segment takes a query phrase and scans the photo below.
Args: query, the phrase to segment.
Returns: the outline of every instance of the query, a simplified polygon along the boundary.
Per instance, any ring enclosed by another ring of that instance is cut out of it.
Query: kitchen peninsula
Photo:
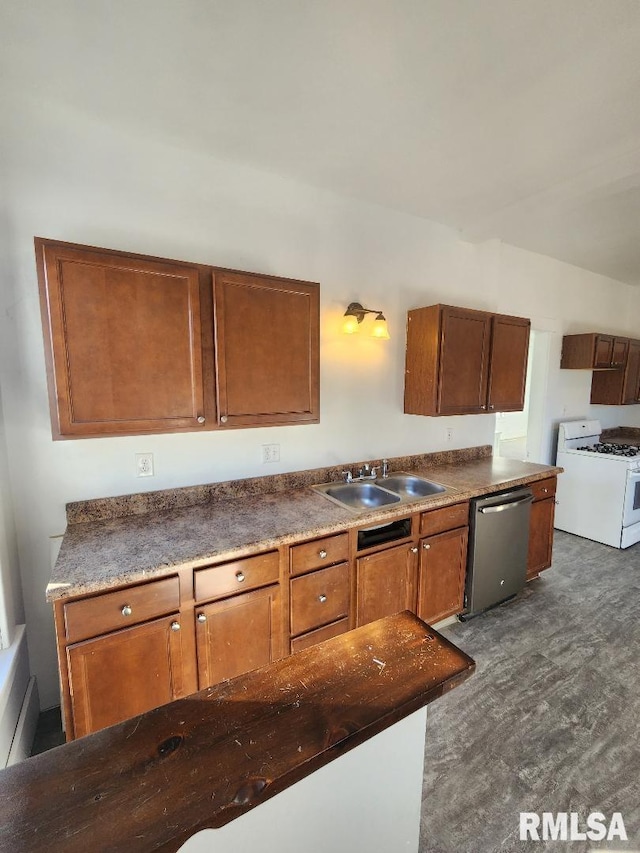
[[[72,739],[260,666],[399,610],[409,609],[431,624],[463,610],[469,498],[531,483],[534,493],[528,578],[550,565],[556,467],[493,458],[489,446],[390,459],[391,471],[411,471],[446,486],[446,492],[404,504],[355,513],[335,505],[309,486],[338,479],[344,466],[72,504],[67,509],[69,523],[47,593],[54,607],[67,737]],[[358,548],[358,532],[378,525],[397,525],[398,537],[382,546]]]

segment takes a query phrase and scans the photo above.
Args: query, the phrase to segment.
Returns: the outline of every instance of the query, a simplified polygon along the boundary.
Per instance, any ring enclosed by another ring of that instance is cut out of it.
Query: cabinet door
[[[406,609],[415,611],[415,588],[417,560],[417,547],[404,545],[360,557],[356,560],[357,592],[356,625],[360,626]]]
[[[483,312],[445,306],[442,309],[441,346],[438,391],[438,414],[445,415],[486,412],[487,390],[491,325],[491,315]]]
[[[319,421],[319,285],[315,284],[220,270],[214,270],[216,361],[219,422],[226,426],[313,422]]]
[[[68,646],[67,655],[74,732],[66,737],[80,737],[172,701],[183,695],[182,678],[182,647],[180,617],[175,614],[160,619]]]
[[[623,338],[615,337],[613,341],[612,352],[611,366],[615,368],[620,368],[626,365],[629,346],[629,339]]]
[[[466,570],[468,527],[445,532],[422,540],[420,544],[420,554],[417,615],[426,622],[433,623],[462,611],[464,602],[464,590]]]
[[[640,398],[639,392],[640,380],[640,341],[636,340],[630,340],[628,349],[627,362],[625,369],[622,402],[624,404],[634,404],[638,402]]]
[[[596,335],[594,352],[593,367],[596,369],[610,368],[613,360],[613,354],[614,338],[611,336],[600,334]]]
[[[497,315],[493,317],[489,381],[488,410],[502,412],[523,410],[524,402],[530,329],[530,320],[522,318]]]
[[[547,499],[534,501],[531,508],[527,565],[527,579],[534,577],[541,571],[551,566],[552,558],[553,528],[555,505],[555,499],[552,497]]]
[[[37,239],[36,244],[49,379],[54,437],[101,435],[203,428],[204,406],[199,268]]]
[[[199,689],[203,689],[226,679],[232,678],[267,664],[279,656],[276,651],[280,628],[278,585],[273,586],[235,596],[231,598],[196,608],[196,637]]]

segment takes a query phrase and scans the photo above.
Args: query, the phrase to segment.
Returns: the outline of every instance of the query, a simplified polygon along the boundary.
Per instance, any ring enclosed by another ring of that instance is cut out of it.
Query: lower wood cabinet
[[[431,624],[461,612],[464,606],[464,594],[466,571],[468,528],[464,527],[444,532],[421,540],[420,547],[417,616]]]
[[[344,633],[350,629],[350,618],[344,618],[330,624],[306,633],[291,639],[290,644],[291,653],[297,652]]]
[[[178,613],[68,646],[66,652],[73,718],[73,737],[80,737],[179,698],[183,694],[182,663],[182,627]]]
[[[349,616],[350,606],[350,563],[344,562],[336,565],[294,578],[291,582],[291,636],[297,636]]]
[[[379,527],[394,536],[393,543],[361,536],[379,528],[356,528],[275,550],[200,568],[178,567],[174,575],[80,598],[54,602],[67,738],[79,737],[246,672],[357,627],[406,609],[431,624],[462,612],[466,570],[469,503],[462,502],[418,513]],[[530,484],[534,495],[531,517],[527,579],[551,565],[556,478],[550,477]]]
[[[406,609],[415,611],[417,562],[417,546],[404,544],[356,558],[356,625],[360,626]]]
[[[265,588],[236,595],[228,599],[196,607],[196,641],[198,668],[198,688],[203,689],[226,679],[233,678],[243,673],[267,664],[274,660],[274,638],[279,633],[280,619],[279,587],[276,583]]]
[[[552,550],[554,526],[555,498],[557,478],[553,477],[530,484],[535,499],[531,506],[527,569],[527,580],[537,577],[540,571],[550,567],[552,562]]]

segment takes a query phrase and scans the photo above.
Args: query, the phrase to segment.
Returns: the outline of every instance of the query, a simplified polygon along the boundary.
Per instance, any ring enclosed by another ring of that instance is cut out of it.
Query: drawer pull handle
[[[410,552],[415,554],[416,553],[418,552],[418,548],[416,547],[412,547],[410,550]]]
[[[321,603],[325,603],[327,600],[327,596],[324,594],[320,594],[318,597],[318,601]]]
[[[181,628],[180,623],[176,621],[175,621],[171,623],[171,630],[175,632],[179,631]]]
[[[197,619],[199,623],[205,623],[207,619],[206,614],[201,612],[197,615]]]
[[[239,571],[238,571],[235,576],[237,581],[241,583],[245,580],[245,576],[243,572]]]
[[[548,493],[548,489],[547,488],[543,488],[542,491],[545,495],[546,494]]]
[[[318,553],[319,558],[324,559],[327,557],[327,551],[323,549],[321,549]]]
[[[122,608],[121,612],[123,616],[128,617],[132,615],[132,609],[130,605],[126,604],[122,607]]]
[[[431,547],[432,546],[428,543],[423,543],[423,546],[422,546],[424,550],[429,550]]]

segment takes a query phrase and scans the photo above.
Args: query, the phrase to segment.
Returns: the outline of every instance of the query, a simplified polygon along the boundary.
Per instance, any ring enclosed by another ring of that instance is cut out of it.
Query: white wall
[[[0,106],[11,120],[5,130],[0,160],[4,167],[0,212],[7,244],[0,271],[1,286],[12,294],[1,317],[3,345],[2,389],[32,670],[37,675],[44,708],[59,701],[52,619],[43,595],[49,574],[49,537],[64,531],[64,504],[71,500],[292,470],[370,457],[443,449],[447,427],[454,427],[452,447],[493,443],[494,419],[492,415],[441,419],[406,416],[402,413],[404,329],[406,309],[440,301],[532,317],[534,326],[553,333],[547,424],[550,448],[553,421],[588,413],[588,373],[557,370],[562,332],[598,329],[632,333],[640,302],[633,288],[493,241],[479,246],[461,242],[454,231],[429,222],[325,192],[104,124],[52,100],[41,101],[26,92],[12,91]],[[33,245],[33,235],[318,281],[321,285],[321,422],[317,425],[209,433],[52,442],[50,430]],[[352,299],[386,312],[392,337],[388,342],[340,335],[340,319]],[[139,481],[134,475],[134,452],[154,452],[156,477]],[[638,408],[597,412],[605,424],[638,421]],[[259,448],[265,441],[281,443],[281,464],[261,466]]]
[[[12,642],[15,626],[24,621],[18,553],[18,547],[14,517],[13,498],[10,486],[9,465],[2,399],[2,394],[0,390],[0,649],[8,647]],[[7,340],[0,325],[0,389],[3,383],[9,376],[11,369],[11,360],[8,356]],[[3,275],[0,279],[0,317],[10,312],[5,298],[10,292]]]

